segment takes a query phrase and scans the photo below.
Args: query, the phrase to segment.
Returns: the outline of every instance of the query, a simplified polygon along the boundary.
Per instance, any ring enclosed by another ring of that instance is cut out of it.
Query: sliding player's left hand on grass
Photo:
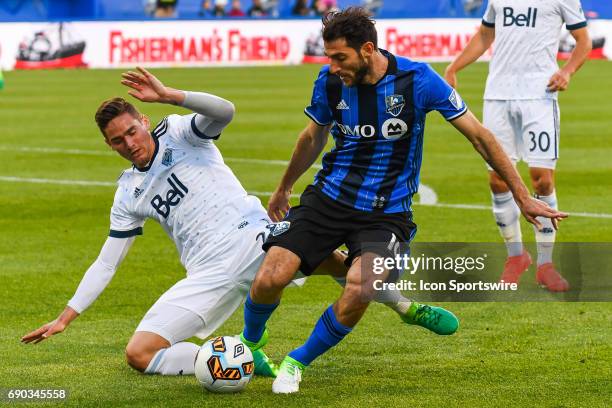
[[[78,317],[78,313],[73,309],[67,306],[58,318],[23,336],[20,340],[24,343],[32,343],[36,344],[56,334],[62,333],[75,318]]]

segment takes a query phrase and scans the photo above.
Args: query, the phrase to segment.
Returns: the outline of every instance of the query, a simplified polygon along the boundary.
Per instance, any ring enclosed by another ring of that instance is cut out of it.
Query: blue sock
[[[338,322],[331,305],[325,311],[316,324],[314,329],[307,341],[300,347],[290,352],[288,356],[305,365],[309,365],[313,360],[337,344],[348,334],[352,331],[352,328],[345,326]]]
[[[243,333],[244,338],[250,342],[257,343],[261,338],[265,329],[266,323],[275,309],[276,309],[279,303],[271,304],[258,304],[253,302],[249,292],[244,307],[244,319],[245,325]]]

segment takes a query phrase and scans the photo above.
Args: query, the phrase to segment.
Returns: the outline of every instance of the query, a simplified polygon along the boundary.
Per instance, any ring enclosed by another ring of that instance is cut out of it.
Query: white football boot
[[[299,392],[299,384],[301,380],[303,369],[306,367],[301,363],[288,356],[281,363],[277,376],[273,383],[272,388],[273,393],[278,394],[287,394]]]

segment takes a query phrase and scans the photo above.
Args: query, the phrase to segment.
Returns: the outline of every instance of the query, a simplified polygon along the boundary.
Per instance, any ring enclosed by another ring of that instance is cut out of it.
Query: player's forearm
[[[519,205],[529,199],[529,191],[522,180],[517,170],[499,143],[490,131],[482,127],[475,143],[473,142],[475,148],[505,182],[506,182],[516,201]]]
[[[311,128],[306,128],[300,135],[287,169],[278,188],[279,190],[290,191],[295,183],[301,175],[309,169],[315,161],[326,144],[310,131]]]
[[[219,135],[228,124],[232,121],[235,111],[233,103],[220,97],[208,93],[198,92],[184,91],[185,99],[180,105],[196,113],[194,124],[201,133],[213,138]]]
[[[104,290],[112,279],[117,269],[130,247],[134,240],[134,237],[126,238],[111,238],[109,237],[105,243],[97,259],[88,269],[84,275],[74,295],[68,303],[69,307],[79,314],[86,310],[100,295]]]
[[[592,41],[588,33],[585,28],[585,31],[580,37],[576,39],[576,46],[573,51],[568,60],[562,69],[571,75],[578,71],[581,67],[586,61],[592,49]]]
[[[233,103],[218,96],[202,92],[182,91],[180,92],[184,92],[184,100],[179,104],[183,107],[217,122],[227,124],[232,120],[235,112],[235,108]]]
[[[482,27],[470,40],[464,49],[448,67],[447,69],[452,72],[458,72],[468,65],[474,62],[487,51],[493,42],[494,38],[494,30],[492,35],[489,31],[483,32]]]
[[[97,259],[89,268],[83,277],[74,295],[68,303],[69,307],[80,313],[84,312],[99,297],[111,280],[115,273],[116,269],[113,265],[106,264]]]

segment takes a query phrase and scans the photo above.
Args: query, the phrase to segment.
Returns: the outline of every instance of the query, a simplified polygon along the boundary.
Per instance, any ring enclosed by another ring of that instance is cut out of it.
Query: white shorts
[[[553,99],[540,99],[538,100],[485,100],[483,108],[483,123],[485,127],[491,130],[513,162],[524,161],[531,167],[555,169],[557,160],[559,156],[560,113],[557,101]],[[489,171],[493,169],[487,165]]]
[[[153,332],[163,337],[172,344],[193,336],[205,339],[225,322],[244,301],[265,254],[261,248],[262,238],[257,238],[265,228],[255,226],[240,232],[240,238],[234,242],[233,249],[221,262],[212,262],[195,271],[188,271],[188,276],[179,281],[164,293],[148,311],[135,331]]]
[[[200,270],[188,271],[188,276],[178,282],[165,292],[147,312],[138,326],[136,332],[143,331],[156,333],[173,344],[194,336],[206,339],[228,319],[245,300],[257,272],[265,256],[265,252],[261,248],[270,230],[265,228],[266,222],[241,231],[239,237],[234,243],[232,251],[219,262],[212,262],[202,266]],[[302,286],[305,278],[293,280],[296,286]]]

